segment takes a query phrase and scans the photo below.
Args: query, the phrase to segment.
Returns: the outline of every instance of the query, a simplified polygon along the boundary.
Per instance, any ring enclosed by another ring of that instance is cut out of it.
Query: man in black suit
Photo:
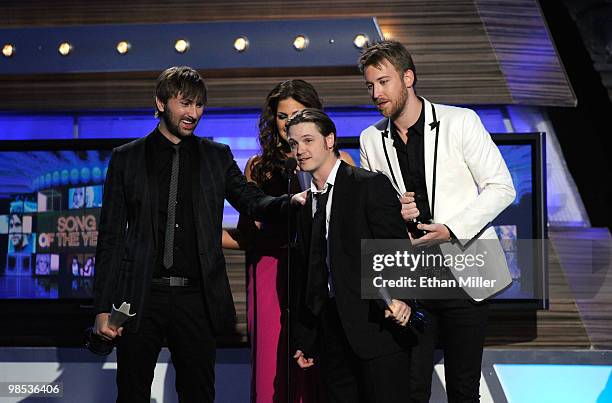
[[[401,219],[401,206],[389,181],[385,176],[350,166],[339,160],[335,139],[336,128],[330,118],[323,112],[315,109],[305,109],[293,115],[287,123],[288,138],[300,169],[312,173],[311,196],[298,214],[298,253],[304,268],[296,270],[297,281],[301,286],[298,291],[293,328],[295,359],[300,367],[307,368],[319,362],[323,381],[327,387],[330,402],[404,402],[406,398],[405,383],[410,361],[408,350],[411,338],[400,326],[407,325],[411,308],[401,300],[393,300],[387,309],[381,301],[361,299],[361,278],[360,253],[361,239],[408,239],[407,231]],[[395,322],[384,317],[392,317]]]
[[[160,120],[156,129],[147,136],[113,150],[106,177],[96,257],[95,298],[96,319],[94,329],[97,334],[109,340],[117,338],[117,370],[118,402],[149,402],[154,369],[162,344],[167,342],[176,372],[176,387],[180,402],[212,402],[214,398],[215,335],[233,330],[235,311],[221,247],[222,214],[225,197],[240,212],[258,217],[276,215],[286,208],[285,198],[270,198],[244,179],[228,147],[193,135],[206,103],[206,89],[204,81],[194,69],[187,67],[171,67],[158,77],[155,97],[156,115]],[[108,326],[109,313],[113,304],[118,308],[123,301],[129,302],[137,316],[123,328],[115,329]]]

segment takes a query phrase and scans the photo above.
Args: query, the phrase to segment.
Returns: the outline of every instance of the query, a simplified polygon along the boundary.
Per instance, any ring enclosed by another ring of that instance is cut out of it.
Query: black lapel
[[[193,158],[191,169],[191,187],[192,205],[194,221],[196,225],[196,235],[199,235],[197,239],[202,239],[201,236],[203,234],[198,234],[197,232],[199,228],[200,216],[200,169],[200,147],[201,141],[198,137],[194,143],[194,147],[195,149],[191,151],[189,156]]]
[[[334,245],[339,245],[336,235],[339,233],[338,228],[341,224],[341,215],[347,212],[347,207],[350,206],[350,195],[351,195],[349,187],[350,176],[352,176],[352,170],[351,166],[342,161],[341,162],[336,175],[333,188],[332,202],[330,218],[328,239],[330,240],[328,244],[330,249],[328,256],[333,257],[332,249]]]
[[[194,166],[194,173],[191,180],[192,184],[192,196],[198,243],[200,253],[209,252],[205,246],[211,243],[212,238],[209,229],[214,228],[213,221],[214,223],[213,215],[216,214],[215,208],[215,200],[218,196],[223,201],[224,189],[222,185],[225,179],[219,179],[225,174],[219,162],[218,158],[213,158],[209,155],[207,159],[206,153],[210,150],[209,140],[200,138],[197,138],[196,144],[197,164],[197,172]]]
[[[145,148],[147,172],[147,178],[149,193],[149,200],[151,208],[150,212],[154,243],[157,247],[159,243],[158,236],[158,188],[157,178],[155,172],[155,168],[156,164],[155,157],[153,150],[153,138],[154,132],[148,135],[145,141]]]
[[[385,139],[389,139],[392,140],[392,135],[388,129],[390,126],[390,118],[385,118],[376,124],[381,125],[380,129],[377,125],[377,127],[381,132],[381,143],[382,147],[385,157],[391,178],[396,188],[398,189],[400,188],[393,169],[387,148],[387,145]],[[382,125],[384,122],[384,128]]]
[[[431,130],[435,130],[435,136],[434,155],[432,179],[431,216],[432,220],[436,219],[435,218],[435,204],[436,190],[437,168],[437,164],[438,144],[440,123],[437,119],[436,115],[436,111],[433,103],[431,103],[432,115],[433,122],[430,125]],[[423,102],[423,106],[425,106],[425,102]]]
[[[374,124],[374,127],[378,130],[382,132],[388,131],[387,130],[388,126],[389,118],[385,117]]]

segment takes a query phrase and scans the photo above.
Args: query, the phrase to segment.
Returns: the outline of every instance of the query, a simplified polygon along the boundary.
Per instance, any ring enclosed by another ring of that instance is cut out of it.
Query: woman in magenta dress
[[[287,387],[287,341],[285,321],[287,298],[287,226],[255,222],[248,217],[241,216],[237,230],[223,233],[223,248],[245,249],[248,280],[247,294],[248,330],[252,353],[251,401],[259,403],[279,402],[284,403],[311,403],[324,401],[318,375],[318,370],[300,371],[291,359],[291,392]],[[245,175],[249,181],[253,181],[267,194],[275,196],[287,193],[287,180],[284,170],[285,161],[291,154],[286,135],[285,125],[287,118],[297,111],[309,107],[323,109],[315,88],[304,80],[289,80],[280,83],[268,94],[259,121],[259,142],[261,146],[261,153],[250,158],[245,166]],[[341,158],[354,165],[353,159],[346,153],[341,151]],[[296,179],[292,193],[301,191]]]

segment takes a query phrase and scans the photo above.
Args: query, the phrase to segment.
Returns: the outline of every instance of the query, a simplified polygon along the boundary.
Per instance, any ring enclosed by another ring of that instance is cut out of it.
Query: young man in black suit
[[[301,170],[312,174],[311,191],[305,206],[298,212],[298,260],[304,263],[295,274],[299,283],[297,308],[293,314],[294,357],[300,367],[306,368],[319,363],[330,402],[405,402],[406,396],[405,384],[410,362],[408,349],[411,339],[398,325],[405,326],[409,320],[410,308],[404,301],[394,300],[386,310],[381,301],[361,299],[361,277],[360,254],[361,239],[408,239],[406,228],[401,219],[401,206],[389,181],[385,176],[350,166],[339,160],[336,140],[336,128],[330,118],[320,110],[306,109],[293,115],[287,123],[288,139]]]
[[[146,137],[134,141],[113,150],[106,178],[100,222],[96,257],[95,298],[96,319],[94,329],[97,334],[109,340],[117,338],[117,370],[118,402],[150,402],[150,390],[157,358],[164,342],[168,343],[176,373],[176,387],[180,402],[214,402],[214,387],[215,339],[218,334],[234,330],[235,312],[221,246],[223,204],[225,198],[239,211],[255,217],[280,217],[279,211],[286,208],[286,198],[271,198],[246,181],[227,146],[197,137],[193,133],[202,115],[206,100],[206,88],[202,77],[193,69],[185,66],[168,68],[158,77],[155,97],[156,115],[160,120],[156,129]],[[137,316],[123,328],[113,329],[107,325],[112,305],[119,307],[123,301],[130,303]]]

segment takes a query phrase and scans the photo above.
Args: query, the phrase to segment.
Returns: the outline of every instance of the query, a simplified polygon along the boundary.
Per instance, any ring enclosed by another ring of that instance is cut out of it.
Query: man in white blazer
[[[488,311],[486,298],[502,290],[512,281],[495,231],[489,224],[514,200],[515,192],[510,175],[502,156],[475,112],[469,109],[431,103],[415,94],[416,70],[410,54],[401,43],[393,41],[384,41],[365,48],[359,60],[359,65],[374,103],[385,118],[363,130],[360,137],[361,166],[372,171],[383,172],[391,179],[401,197],[403,217],[407,222],[416,217],[419,222],[416,229],[408,225],[416,239],[412,244],[426,246],[439,245],[440,248],[467,247],[476,240],[490,239],[492,241],[476,242],[479,248],[489,249],[490,262],[496,262],[486,268],[496,280],[494,287],[465,290],[464,297],[420,301],[429,319],[424,333],[420,335],[418,345],[413,349],[409,397],[416,402],[429,402],[434,349],[438,343],[444,349],[446,388],[449,402],[479,402],[479,382]]]

